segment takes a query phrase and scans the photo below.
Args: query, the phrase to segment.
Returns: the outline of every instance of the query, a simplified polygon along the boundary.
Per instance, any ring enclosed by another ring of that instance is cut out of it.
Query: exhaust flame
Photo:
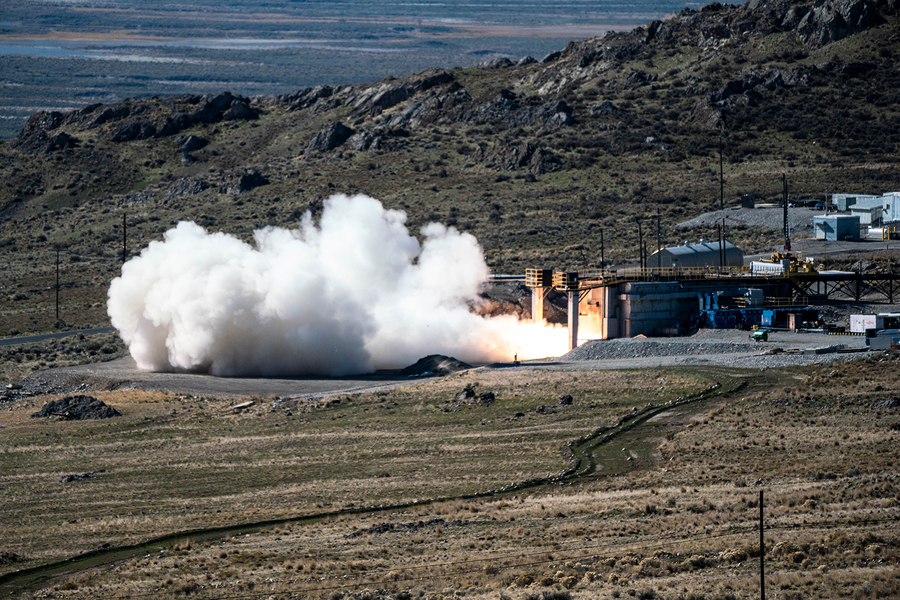
[[[296,230],[268,227],[254,233],[255,247],[224,233],[209,233],[194,223],[182,222],[125,264],[109,288],[108,312],[140,369],[159,371],[188,370],[227,376],[349,375],[405,366],[428,354],[446,354],[472,363],[534,358],[562,354],[566,349],[566,330],[517,321],[516,317],[482,318],[469,310],[489,272],[475,237],[433,222],[422,229],[423,244],[407,232],[405,212],[386,209],[372,197],[336,195],[327,200],[318,226],[307,212]]]

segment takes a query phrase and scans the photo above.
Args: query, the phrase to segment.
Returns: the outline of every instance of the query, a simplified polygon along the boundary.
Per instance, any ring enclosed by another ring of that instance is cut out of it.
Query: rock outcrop
[[[179,197],[193,195],[201,192],[209,188],[209,184],[202,180],[189,178],[180,178],[173,183],[166,191],[165,196],[167,200]]]
[[[255,119],[258,115],[257,109],[251,108],[251,101],[247,98],[224,92],[216,95],[190,95],[140,100],[130,99],[110,105],[92,104],[68,113],[41,111],[31,116],[14,142],[15,146],[30,153],[50,152],[75,145],[75,137],[57,130],[64,127],[82,131],[99,131],[101,137],[114,142],[122,142],[171,136],[193,126],[231,120],[244,120]]]
[[[628,59],[651,54],[654,41],[689,43],[704,51],[714,51],[725,44],[738,42],[747,36],[759,38],[774,33],[791,32],[810,49],[816,49],[886,22],[885,16],[897,14],[900,0],[816,0],[810,4],[798,4],[789,0],[750,0],[741,6],[730,6],[714,3],[697,10],[687,9],[629,32],[611,32],[599,37],[570,43],[555,60],[547,62],[546,68],[528,75],[522,81],[545,95],[561,92],[566,88],[599,76]],[[630,85],[637,87],[649,82],[636,73]]]
[[[304,152],[304,156],[310,156],[316,153],[326,152],[334,149],[340,146],[354,135],[355,131],[339,122],[335,122],[325,126],[311,141]]]
[[[270,183],[264,176],[257,171],[252,169],[247,170],[239,170],[226,172],[219,187],[219,192],[231,195],[240,195],[262,185]]]
[[[468,164],[483,163],[499,170],[512,171],[525,167],[529,173],[536,175],[561,170],[563,166],[561,160],[552,152],[538,146],[533,142],[510,139],[500,139],[491,146],[479,147],[468,156]]]

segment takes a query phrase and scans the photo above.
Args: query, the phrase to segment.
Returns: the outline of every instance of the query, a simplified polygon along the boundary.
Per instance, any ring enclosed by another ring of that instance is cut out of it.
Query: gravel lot
[[[813,350],[843,345],[846,349],[865,348],[865,338],[860,336],[840,336],[817,333],[771,332],[767,342],[751,342],[748,332],[737,330],[714,330],[704,329],[690,337],[676,338],[640,338],[588,341],[572,351],[549,362],[561,367],[601,369],[642,368],[660,366],[710,364],[742,368],[763,368],[831,362],[837,360],[852,360],[867,355],[864,353],[843,353],[833,352],[814,354]]]
[[[783,208],[740,208],[734,207],[707,213],[680,223],[675,226],[680,229],[688,229],[700,226],[714,227],[722,222],[724,217],[726,228],[740,225],[765,229],[778,230],[783,229]],[[812,235],[813,230],[812,225],[814,216],[824,216],[824,211],[815,211],[809,208],[798,208],[790,208],[789,216],[792,233],[796,236],[805,235]]]

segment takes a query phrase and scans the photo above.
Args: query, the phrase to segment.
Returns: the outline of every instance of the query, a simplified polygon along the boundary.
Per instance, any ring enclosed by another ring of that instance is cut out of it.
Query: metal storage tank
[[[647,260],[647,267],[651,269],[655,267],[670,268],[711,267],[723,266],[739,267],[743,266],[743,254],[741,250],[727,240],[724,244],[724,266],[722,263],[720,242],[711,242],[667,248],[653,253]]]
[[[816,239],[836,241],[841,240],[859,240],[860,226],[860,220],[858,216],[838,215],[823,216],[814,217],[813,224]]]

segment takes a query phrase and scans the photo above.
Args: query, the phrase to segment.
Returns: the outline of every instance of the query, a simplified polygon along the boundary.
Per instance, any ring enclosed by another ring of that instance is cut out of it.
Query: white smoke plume
[[[422,229],[423,244],[407,232],[405,212],[386,209],[370,197],[337,195],[327,199],[318,225],[307,212],[297,230],[270,227],[254,232],[255,246],[223,233],[209,233],[194,223],[183,221],[124,265],[121,276],[111,282],[107,311],[140,369],[159,371],[186,370],[229,376],[348,375],[406,366],[429,354],[445,354],[473,363],[552,356],[566,351],[565,330],[520,322],[514,317],[484,318],[469,312],[489,272],[475,237],[433,222]]]

